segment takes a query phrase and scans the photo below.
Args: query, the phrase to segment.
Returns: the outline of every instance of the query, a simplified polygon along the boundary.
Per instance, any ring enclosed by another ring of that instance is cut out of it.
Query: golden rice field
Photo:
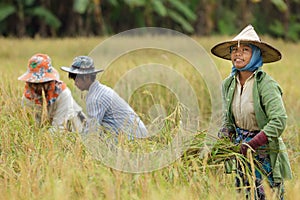
[[[31,114],[20,105],[24,84],[16,79],[26,71],[28,59],[35,53],[47,53],[52,59],[53,66],[57,69],[61,66],[69,66],[75,56],[86,55],[104,39],[96,37],[94,38],[36,39],[12,39],[0,38],[0,96],[0,125],[1,129],[0,138],[0,199],[59,199],[118,199],[171,199],[242,199],[242,195],[235,192],[234,184],[234,175],[226,175],[221,164],[213,165],[204,158],[200,158],[195,154],[183,156],[170,165],[156,171],[145,173],[127,173],[112,169],[103,164],[88,153],[78,134],[65,132],[55,135],[51,135],[47,128],[36,125]],[[288,124],[283,136],[287,146],[294,175],[293,179],[285,182],[286,199],[295,199],[300,191],[300,96],[299,83],[300,71],[297,52],[300,48],[300,44],[291,43],[266,37],[262,38],[280,49],[283,54],[282,60],[276,63],[264,65],[264,69],[279,82],[284,92],[283,96],[288,114]],[[111,70],[107,72],[101,81],[108,85],[113,85],[120,76],[123,70],[127,71],[134,62],[143,63],[143,52],[129,56],[122,62],[116,62],[120,70]],[[178,63],[185,62],[168,54],[168,64],[175,67],[197,86],[203,80],[184,68],[178,67]],[[193,38],[209,52],[212,46],[231,37],[212,37],[198,38]],[[229,73],[231,68],[230,62],[216,58],[209,53],[224,79]],[[170,109],[176,107],[172,96],[165,92],[160,92],[166,96],[156,100],[163,104],[171,104]],[[198,99],[202,110],[209,110],[210,105],[206,95],[199,95]],[[78,94],[72,83],[60,69],[60,79],[65,81],[74,93]],[[146,109],[140,101],[130,102],[139,114],[143,113]],[[196,152],[202,145],[201,138],[192,143],[192,148]],[[158,90],[151,88],[147,88],[152,99]],[[198,87],[195,93],[200,94],[206,93],[205,89]],[[274,199],[269,189],[267,188],[268,199]],[[149,102],[150,98],[146,98],[143,102]],[[142,119],[147,121],[146,116]],[[133,62],[133,58],[138,60]]]

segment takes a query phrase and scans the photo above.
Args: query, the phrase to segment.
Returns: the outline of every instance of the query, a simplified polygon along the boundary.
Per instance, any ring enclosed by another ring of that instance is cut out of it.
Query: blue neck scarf
[[[262,67],[263,63],[261,52],[261,50],[257,47],[251,44],[249,44],[252,50],[252,56],[250,62],[244,67],[240,69],[237,69],[233,64],[231,74],[231,76],[235,75],[236,71],[250,71],[254,72],[256,70],[260,67]]]

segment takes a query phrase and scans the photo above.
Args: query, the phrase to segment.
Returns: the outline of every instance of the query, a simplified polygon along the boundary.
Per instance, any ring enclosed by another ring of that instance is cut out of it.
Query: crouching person
[[[80,132],[83,130],[85,119],[86,118],[80,106],[75,101],[72,96],[71,92],[64,82],[59,79],[59,74],[52,65],[51,59],[48,55],[39,53],[32,56],[28,62],[27,71],[17,79],[25,82],[25,89],[22,98],[22,104],[26,107],[33,108],[36,121],[42,125],[46,120],[52,125],[51,132],[54,132],[58,130],[65,130],[75,132]]]
[[[87,114],[90,121],[94,121],[106,130],[111,133],[115,135],[119,135],[119,133],[125,133],[130,140],[134,138],[143,138],[147,137],[147,130],[143,122],[127,102],[123,99],[111,88],[102,84],[96,80],[96,74],[104,70],[99,69],[95,69],[93,59],[87,56],[79,56],[74,58],[73,62],[70,67],[61,67],[62,70],[69,73],[69,78],[73,79],[76,86],[82,91],[87,91],[86,102]],[[92,127],[89,124],[88,127]]]

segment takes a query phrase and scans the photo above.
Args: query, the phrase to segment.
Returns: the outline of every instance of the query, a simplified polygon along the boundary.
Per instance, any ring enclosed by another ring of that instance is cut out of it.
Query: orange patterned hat
[[[59,80],[59,76],[58,72],[54,69],[51,63],[51,58],[47,55],[38,53],[31,57],[28,62],[28,71],[18,78],[18,80],[24,81],[32,83],[39,83],[46,82],[54,80]]]

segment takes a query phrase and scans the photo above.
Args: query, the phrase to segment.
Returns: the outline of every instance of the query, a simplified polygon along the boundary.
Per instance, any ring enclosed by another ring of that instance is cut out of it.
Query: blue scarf
[[[263,65],[262,55],[261,54],[261,50],[257,47],[255,45],[249,44],[249,45],[252,49],[252,56],[250,62],[244,67],[240,69],[237,69],[233,64],[231,74],[231,76],[235,75],[236,71],[251,71],[253,72]]]

